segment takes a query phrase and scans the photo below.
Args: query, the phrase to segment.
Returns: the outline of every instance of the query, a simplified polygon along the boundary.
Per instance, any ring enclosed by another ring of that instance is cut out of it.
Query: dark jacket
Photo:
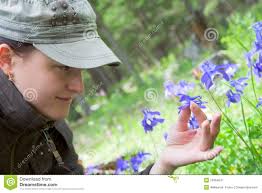
[[[84,169],[78,162],[78,156],[75,151],[72,143],[73,137],[72,133],[68,126],[64,120],[58,121],[51,121],[39,114],[23,97],[12,82],[8,80],[7,76],[0,69],[0,148],[0,174],[80,174],[84,174]],[[148,174],[152,166],[151,164],[146,170],[139,173],[141,174]]]

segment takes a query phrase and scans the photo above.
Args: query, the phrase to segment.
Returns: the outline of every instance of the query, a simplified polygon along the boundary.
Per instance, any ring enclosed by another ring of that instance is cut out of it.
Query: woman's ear
[[[6,44],[1,44],[0,47],[0,67],[6,75],[9,75],[12,71],[13,70],[12,63],[12,58],[13,52],[11,48]]]

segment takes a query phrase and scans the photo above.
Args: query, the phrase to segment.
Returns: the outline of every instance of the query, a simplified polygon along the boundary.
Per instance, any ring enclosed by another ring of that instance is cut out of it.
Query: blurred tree
[[[96,11],[97,1],[93,0],[90,0],[90,2],[93,6],[97,16],[97,22],[99,30],[102,36],[108,43],[112,49],[120,59],[127,68],[128,69],[120,67],[118,68],[113,67],[115,68],[111,70],[110,71],[111,75],[113,75],[111,83],[114,83],[121,80],[122,78],[122,74],[128,75],[126,74],[132,75],[136,78],[137,82],[141,84],[143,82],[141,78],[131,62],[124,48],[121,47],[114,38],[112,33],[104,23],[103,18],[100,13],[101,12]],[[104,88],[107,93],[111,85],[107,85],[110,83],[105,83],[105,84]],[[105,5],[104,9],[107,9],[111,4],[111,2],[109,2]]]

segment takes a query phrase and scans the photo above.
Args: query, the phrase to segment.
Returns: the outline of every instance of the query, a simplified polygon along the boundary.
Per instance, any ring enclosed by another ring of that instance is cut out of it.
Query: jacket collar
[[[0,68],[0,118],[3,118],[5,123],[15,132],[21,133],[22,131],[37,130],[43,129],[51,126],[56,122],[45,117],[39,113],[25,100],[23,96],[16,87],[12,81],[8,80],[8,78]]]

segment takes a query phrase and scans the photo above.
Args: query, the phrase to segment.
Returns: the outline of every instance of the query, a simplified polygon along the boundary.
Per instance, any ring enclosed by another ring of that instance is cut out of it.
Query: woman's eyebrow
[[[68,66],[58,63],[53,63],[53,65],[51,66],[56,67],[67,67],[69,69],[77,69],[69,66]]]

